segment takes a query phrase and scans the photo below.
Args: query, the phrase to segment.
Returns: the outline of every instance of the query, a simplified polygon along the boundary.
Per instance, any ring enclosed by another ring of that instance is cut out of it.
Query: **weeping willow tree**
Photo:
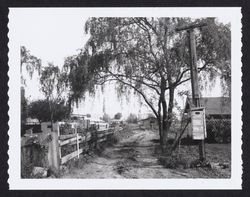
[[[25,69],[28,74],[31,80],[35,71],[39,72],[38,73],[38,75],[40,75],[41,69],[41,59],[38,58],[30,53],[30,52],[25,46],[21,46],[20,49],[20,58],[21,56],[20,64],[21,80],[21,84],[23,85],[27,84],[24,82],[26,81],[23,75],[23,67],[25,67]]]
[[[26,77],[25,79],[24,75],[23,66],[25,69],[31,80],[35,71],[36,72],[40,75],[41,69],[41,59],[38,58],[30,53],[30,52],[25,46],[21,46],[20,49],[20,65],[21,83],[21,130],[22,134],[24,131],[27,115],[27,100],[25,97]]]
[[[208,26],[196,31],[196,40],[199,71],[202,76],[209,77],[209,80],[214,80],[216,76],[220,75],[225,84],[230,83],[230,75],[224,72],[231,73],[230,65],[230,27],[219,23],[213,18],[208,18],[197,20],[192,20],[189,18],[89,18],[85,25],[85,32],[90,35],[88,42],[83,50],[77,55],[66,59],[65,64],[65,68],[69,74],[69,79],[68,84],[71,90],[69,95],[70,101],[77,101],[83,97],[86,91],[93,93],[95,85],[102,85],[108,82],[114,81],[117,85],[118,95],[127,95],[131,90],[143,100],[158,120],[160,141],[163,150],[167,150],[167,141],[168,135],[173,119],[173,113],[175,93],[177,87],[190,80],[190,58],[187,33],[175,31],[176,27],[193,23],[202,22],[206,22]]]
[[[52,63],[49,63],[48,66],[44,67],[41,71],[40,82],[41,87],[40,89],[41,91],[44,95],[49,108],[50,120],[52,126],[54,122],[54,121],[58,119],[58,115],[59,105],[63,106],[64,104],[64,93],[67,92],[67,88],[66,83],[68,79],[68,75],[64,71],[60,70],[58,66],[56,66]],[[64,117],[67,117],[70,112],[70,109],[65,108],[65,110],[62,110]],[[53,126],[51,129],[52,129],[53,132]]]

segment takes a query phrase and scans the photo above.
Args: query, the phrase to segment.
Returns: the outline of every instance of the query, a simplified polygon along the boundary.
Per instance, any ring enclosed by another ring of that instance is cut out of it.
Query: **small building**
[[[229,97],[202,97],[204,98],[200,98],[200,107],[205,107],[206,131],[207,129],[207,139],[210,141],[230,141],[231,137],[231,98]],[[187,97],[186,103],[184,111],[184,115],[187,116],[187,114],[191,108],[195,107],[192,102],[192,98]],[[189,125],[187,128],[187,133],[186,131],[187,136],[191,136],[191,128]]]
[[[123,124],[123,121],[119,119],[111,119],[110,122],[112,125],[118,125],[118,126]]]
[[[156,117],[147,117],[149,118],[142,119],[138,121],[140,128],[149,129],[158,129],[158,121]]]

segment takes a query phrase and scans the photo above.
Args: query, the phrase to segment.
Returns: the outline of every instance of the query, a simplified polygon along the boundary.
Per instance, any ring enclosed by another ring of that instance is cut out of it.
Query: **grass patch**
[[[159,146],[157,149],[155,154],[161,155],[158,158],[159,163],[165,167],[171,169],[175,169],[178,171],[183,171],[188,177],[193,178],[193,177],[198,178],[231,178],[231,144],[205,144],[206,161],[200,164],[199,158],[199,153],[198,146],[194,143],[187,144],[182,145],[176,149],[170,157],[161,153],[159,154]]]
[[[189,167],[189,163],[184,159],[176,155],[173,155],[169,156],[160,156],[158,160],[160,164],[164,166],[166,168],[175,169],[182,168],[180,169],[185,169]]]

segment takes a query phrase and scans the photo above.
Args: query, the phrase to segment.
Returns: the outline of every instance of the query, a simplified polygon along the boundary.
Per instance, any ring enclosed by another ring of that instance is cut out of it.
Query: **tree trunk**
[[[167,121],[167,129],[169,130],[171,126],[173,119],[173,115],[174,99],[174,88],[176,87],[171,87],[169,90],[169,98],[168,111],[167,116],[168,114]]]
[[[160,142],[161,148],[163,144],[163,142],[162,138],[163,140],[162,133],[162,123],[160,115],[158,118],[159,132]]]
[[[162,94],[161,98],[162,110],[163,115],[162,119],[162,123],[161,132],[162,133],[161,137],[162,145],[161,143],[162,150],[165,154],[168,150],[168,136],[170,129],[170,128],[172,124],[172,114],[174,99],[174,87],[173,87],[169,89],[169,99],[168,108],[167,105],[165,97],[165,94]]]
[[[159,131],[160,143],[161,147],[163,145],[162,134],[162,128],[161,113],[161,98],[159,98],[158,107],[158,118],[157,116]]]
[[[167,148],[167,136],[168,132],[167,125],[167,106],[165,98],[165,95],[163,99],[162,97],[162,105],[163,113],[162,128],[162,142],[163,140],[162,148],[163,152],[165,152]]]
[[[49,102],[50,112],[50,116],[51,128],[51,132],[53,132],[53,108],[52,110],[53,107],[51,102]]]
[[[161,79],[161,92],[159,102],[158,111],[162,111],[162,117],[160,112],[159,117],[160,122],[159,127],[159,132],[161,133],[160,138],[162,151],[165,152],[167,148],[167,132],[166,128],[167,122],[167,106],[165,96],[166,85],[166,81],[163,76]]]
[[[51,112],[51,132],[53,132],[53,112]]]
[[[72,107],[71,109],[72,105],[71,107],[72,103],[72,99],[73,98],[69,97],[68,102],[68,106],[69,114],[71,113]]]

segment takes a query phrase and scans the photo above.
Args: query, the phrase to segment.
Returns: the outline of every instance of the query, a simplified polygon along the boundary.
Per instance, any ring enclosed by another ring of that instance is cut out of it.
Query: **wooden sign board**
[[[205,108],[192,108],[190,112],[191,118],[192,137],[195,140],[204,140],[206,137],[207,136],[206,131],[206,127],[205,112]]]

